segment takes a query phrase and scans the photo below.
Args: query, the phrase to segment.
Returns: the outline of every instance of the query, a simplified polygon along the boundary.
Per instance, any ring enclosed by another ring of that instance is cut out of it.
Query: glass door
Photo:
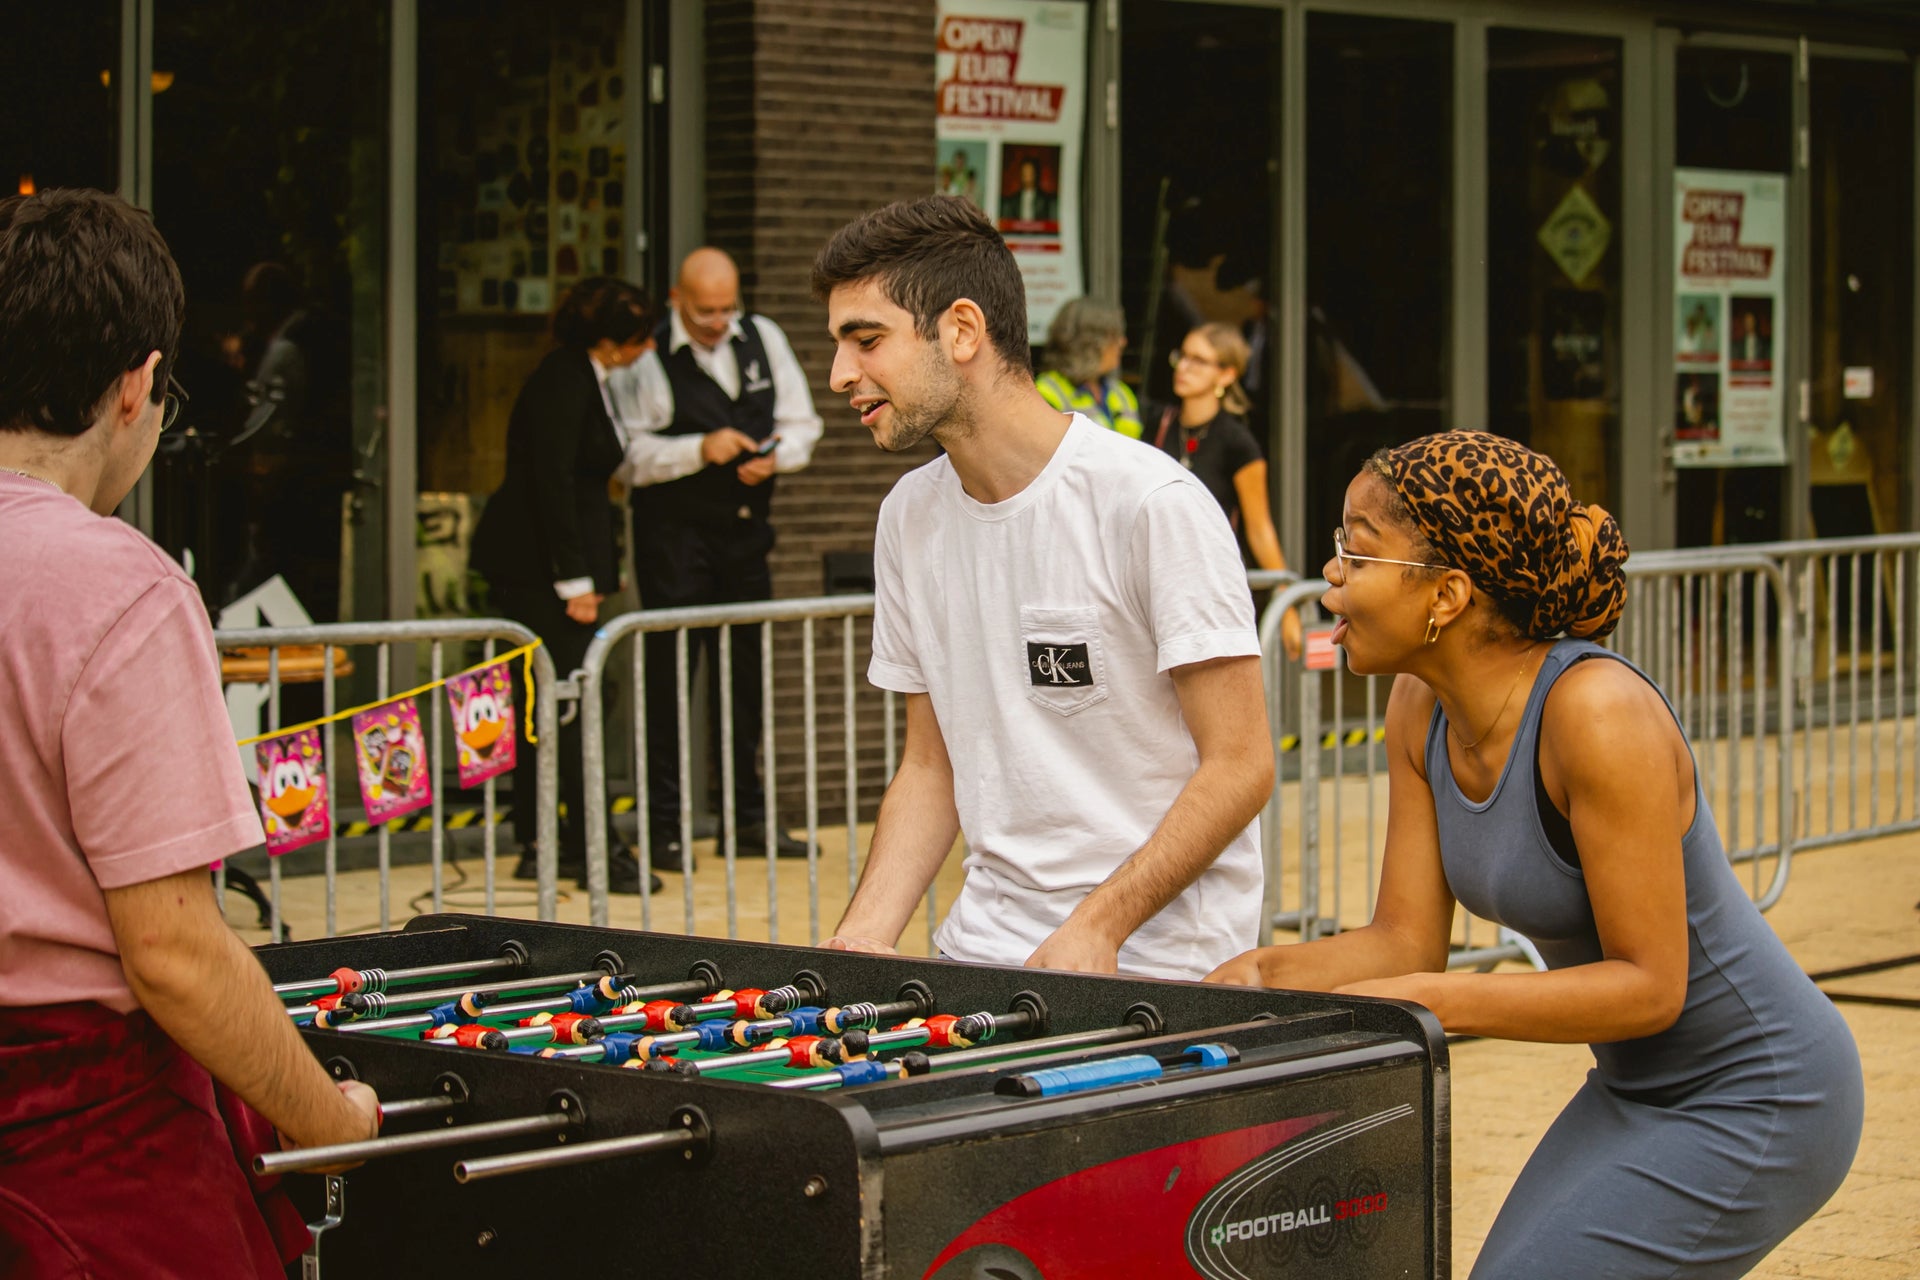
[[[1346,485],[1374,450],[1444,429],[1451,424],[1450,374],[1453,273],[1454,24],[1312,11],[1307,15],[1306,230],[1307,551],[1297,558],[1309,571],[1318,567],[1329,531],[1339,522]]]
[[[1144,399],[1162,403],[1172,395],[1169,358],[1192,328],[1215,321],[1233,325],[1245,334],[1251,358],[1245,380],[1254,404],[1248,424],[1264,444],[1273,363],[1270,308],[1274,279],[1271,251],[1277,207],[1277,115],[1283,16],[1275,11],[1224,4],[1129,0],[1122,9],[1121,77],[1125,145],[1121,157],[1121,299],[1131,336],[1122,371]]]
[[[1671,340],[1661,355],[1670,375],[1665,452],[1672,482],[1675,545],[1690,546],[1766,541],[1794,536],[1788,477],[1798,405],[1793,382],[1807,338],[1796,330],[1795,278],[1805,269],[1794,211],[1796,61],[1792,44],[1722,40],[1680,42],[1673,55],[1672,166],[1666,236],[1671,236]]]
[[[114,191],[118,185],[119,107],[117,75],[121,54],[119,0],[83,0],[58,6],[24,5],[8,7],[9,38],[0,46],[0,176],[0,195],[27,194],[59,187],[87,187]]]
[[[1913,355],[1914,245],[1914,85],[1912,63],[1906,59],[1840,55],[1811,57],[1809,73],[1809,348],[1806,498],[1811,533],[1822,538],[1894,532],[1911,527],[1902,513],[1912,401],[1909,368]]]
[[[163,547],[189,565],[214,615],[280,578],[307,616],[318,622],[382,616],[384,531],[372,480],[380,474],[385,429],[388,7],[372,0],[303,7],[267,23],[241,0],[161,7],[154,38],[152,175],[154,213],[184,276],[188,311],[176,375],[192,397],[180,424],[164,437],[153,469],[155,534]]]
[[[1623,40],[1571,32],[1491,28],[1487,33],[1487,362],[1489,430],[1544,452],[1558,462],[1580,499],[1619,511],[1620,410],[1623,380],[1622,329],[1624,266],[1623,170],[1646,159],[1628,154],[1622,128]]]

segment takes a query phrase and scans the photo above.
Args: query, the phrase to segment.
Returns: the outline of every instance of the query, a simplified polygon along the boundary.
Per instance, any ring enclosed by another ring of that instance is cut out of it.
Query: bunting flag
[[[351,716],[351,724],[358,775],[367,822],[375,826],[426,807],[432,800],[431,772],[424,742],[417,703],[411,695],[378,705]]]
[[[268,854],[275,856],[326,839],[332,829],[320,732],[314,727],[288,732],[256,744],[259,798]]]
[[[470,788],[515,769],[517,749],[512,686],[508,662],[504,661],[448,678],[445,686],[457,744],[458,777],[461,788]]]

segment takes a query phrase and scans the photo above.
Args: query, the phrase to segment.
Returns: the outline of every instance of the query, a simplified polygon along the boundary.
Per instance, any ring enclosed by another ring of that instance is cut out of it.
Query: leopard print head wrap
[[[1575,503],[1563,472],[1547,457],[1508,439],[1477,431],[1452,431],[1427,436],[1382,452],[1380,471],[1392,484],[1418,528],[1443,561],[1466,572],[1531,639],[1549,639],[1561,634],[1598,639],[1613,631],[1625,603],[1627,545],[1617,522],[1603,508]]]

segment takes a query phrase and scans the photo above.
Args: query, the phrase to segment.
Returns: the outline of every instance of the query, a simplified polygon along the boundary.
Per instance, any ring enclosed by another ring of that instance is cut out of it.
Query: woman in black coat
[[[620,514],[609,498],[609,482],[624,458],[606,382],[609,372],[632,363],[651,347],[656,311],[645,292],[624,281],[596,276],[582,281],[566,296],[552,322],[556,347],[541,361],[518,395],[509,421],[505,480],[486,505],[473,541],[471,564],[487,581],[495,611],[539,634],[562,678],[580,666],[595,630],[602,602],[620,587],[617,523]],[[585,805],[579,718],[558,733],[560,797],[567,811],[560,827],[559,871],[585,882]],[[515,877],[532,880],[535,874],[534,746],[515,772],[513,814],[522,856]],[[609,854],[609,884],[615,892],[639,893],[639,867],[630,850],[615,842]],[[526,690],[517,687],[522,708]]]

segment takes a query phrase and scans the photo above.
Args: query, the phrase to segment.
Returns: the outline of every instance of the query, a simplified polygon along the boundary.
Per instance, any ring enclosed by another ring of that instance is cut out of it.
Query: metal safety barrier
[[[315,625],[293,628],[258,628],[215,631],[215,643],[222,649],[265,649],[264,730],[270,734],[285,727],[282,713],[288,649],[319,650],[318,674],[299,682],[320,684],[320,720],[339,715],[337,660],[354,649],[375,646],[373,702],[383,701],[395,692],[395,650],[428,646],[427,678],[437,684],[459,667],[447,661],[447,645],[479,644],[483,659],[536,641],[532,632],[515,622],[485,618]],[[557,918],[557,687],[551,657],[543,647],[532,650],[535,731],[546,749],[539,750],[535,780],[538,869],[535,906],[541,920]],[[442,696],[425,696],[419,701],[429,763],[436,770],[428,823],[431,882],[426,894],[435,912],[442,910],[449,890],[446,881],[448,827],[442,727],[449,717]],[[339,934],[340,775],[336,765],[336,724],[326,724],[321,735],[330,829],[323,850],[325,937]],[[496,881],[496,783],[490,779],[483,784],[478,812],[484,866],[480,900],[471,904],[492,915],[499,909]],[[368,829],[377,842],[378,929],[392,927],[392,823]],[[273,942],[284,937],[282,857],[299,857],[305,850],[268,858],[267,929]],[[228,866],[215,873],[224,908]],[[262,682],[234,679],[230,691]],[[347,753],[348,777],[353,778],[355,763]],[[300,662],[304,673],[316,669],[312,662]],[[525,708],[516,707],[516,717],[524,724]],[[414,682],[400,676],[400,691]],[[354,784],[349,779],[344,794],[352,795]]]
[[[678,836],[683,856],[691,859],[694,838],[691,634],[716,627],[719,705],[711,716],[721,770],[718,851],[724,883],[724,902],[716,905],[701,891],[698,871],[690,868],[680,883],[682,925],[690,931],[718,931],[722,912],[726,936],[739,937],[743,923],[739,859],[756,853],[736,847],[734,818],[733,637],[738,628],[759,627],[762,658],[762,793],[766,822],[765,938],[777,941],[781,929],[782,873],[772,846],[779,821],[776,778],[782,765],[775,748],[774,626],[791,625],[800,629],[800,673],[786,676],[786,688],[800,685],[803,732],[801,790],[806,846],[805,883],[808,942],[817,942],[823,934],[822,859],[819,664],[822,628],[835,631],[839,682],[838,714],[844,809],[844,847],[829,854],[836,872],[843,857],[847,901],[858,885],[862,855],[859,796],[863,745],[871,747],[876,707],[882,751],[879,771],[868,761],[864,775],[885,783],[898,762],[904,702],[896,694],[867,686],[856,658],[870,640],[873,596],[866,594],[635,612],[611,619],[601,626],[577,676],[583,717],[585,789],[589,797],[604,795],[608,774],[604,695],[616,645],[631,640],[631,691],[636,712],[650,696],[642,636],[673,633],[679,791]],[[633,807],[638,819],[635,846],[643,877],[653,869],[654,840],[649,813],[648,751],[643,714],[633,715]],[[605,925],[612,911],[604,873],[610,838],[606,808],[588,804],[589,920]],[[1249,588],[1265,591],[1297,580],[1291,572],[1251,571]],[[929,940],[940,922],[938,884],[930,886],[922,905]],[[639,912],[642,929],[655,928],[652,898],[644,895]]]
[[[1627,561],[1628,604],[1609,646],[1641,667],[1665,694],[1691,744],[1700,785],[1731,862],[1749,867],[1748,892],[1763,911],[1776,904],[1787,883],[1793,846],[1792,735],[1795,642],[1787,577],[1774,559],[1733,547],[1702,551],[1662,551],[1635,555]]]
[[[1913,639],[1920,598],[1920,534],[1638,554],[1628,560],[1629,604],[1609,645],[1644,668],[1669,698],[1694,750],[1704,794],[1751,896],[1765,910],[1785,891],[1793,851],[1920,828],[1919,647]],[[673,635],[680,848],[690,857],[695,844],[693,632],[714,628],[718,705],[709,709],[718,766],[718,872],[690,868],[679,885],[681,929],[776,939],[805,899],[806,941],[817,943],[835,908],[855,891],[863,862],[862,777],[869,795],[893,775],[902,739],[903,698],[867,685],[861,663],[871,638],[872,596],[851,595],[630,613],[601,626],[575,679],[556,682],[544,650],[535,651],[540,733],[551,733],[558,702],[579,696],[586,795],[605,797],[610,774],[607,695],[616,685],[632,706],[632,807],[643,873],[653,861],[644,712],[650,693],[643,637]],[[1385,826],[1384,714],[1390,681],[1351,674],[1335,649],[1332,671],[1313,671],[1281,650],[1281,619],[1292,608],[1311,626],[1326,583],[1258,572],[1248,575],[1255,590],[1280,588],[1260,616],[1261,653],[1280,773],[1262,820],[1269,924],[1306,940],[1363,923],[1373,912]],[[513,623],[484,620],[220,632],[222,646],[381,645],[378,694],[387,694],[390,646],[433,644],[433,676],[442,674],[441,643],[481,640],[520,644],[532,637]],[[756,628],[761,647],[761,765],[767,848],[737,846],[732,706],[734,643],[744,628]],[[1461,911],[1453,934],[1452,965],[1485,968],[1504,959],[1536,959],[1518,937]],[[607,807],[588,803],[587,918],[609,924]],[[540,916],[554,918],[555,778],[552,751],[540,753]],[[738,865],[741,857],[771,855],[778,831],[804,828],[806,860],[766,857],[764,919]],[[492,783],[485,790],[486,910],[495,911]],[[432,817],[433,902],[441,905],[442,806],[437,794]],[[843,818],[821,814],[832,755],[838,754]],[[380,830],[380,925],[390,922],[388,834]],[[334,836],[326,845],[327,933],[336,932]],[[280,727],[277,674],[269,670],[268,729]],[[937,887],[923,902],[929,939],[941,913]],[[641,895],[639,925],[655,929],[657,904]],[[273,925],[279,931],[279,865],[273,862]],[[631,680],[621,679],[616,650],[630,646]],[[441,713],[436,713],[431,755],[439,757]],[[326,712],[336,707],[330,674],[324,686]],[[792,643],[775,651],[776,628]]]
[[[1788,578],[1775,560],[1737,548],[1637,554],[1628,561],[1629,602],[1609,645],[1644,669],[1669,697],[1694,750],[1702,787],[1732,862],[1749,866],[1749,893],[1763,910],[1777,902],[1786,884],[1793,845],[1792,740],[1795,647]],[[1385,828],[1384,720],[1390,680],[1348,672],[1343,649],[1331,651],[1331,670],[1308,670],[1305,660],[1286,661],[1278,642],[1281,616],[1291,607],[1314,619],[1327,582],[1300,582],[1269,604],[1260,626],[1269,700],[1281,770],[1263,825],[1270,925],[1310,940],[1364,923],[1373,914]],[[1449,966],[1481,969],[1508,959],[1539,960],[1520,936],[1459,910]],[[1282,693],[1293,695],[1293,711],[1283,715]]]
[[[855,666],[863,631],[869,638],[874,596],[865,594],[633,612],[610,619],[598,629],[577,676],[583,721],[583,771],[587,797],[606,795],[607,775],[604,693],[614,647],[630,639],[636,852],[643,882],[652,871],[654,834],[649,817],[648,745],[644,709],[650,696],[643,636],[673,633],[679,791],[678,836],[685,867],[681,883],[683,927],[693,933],[697,916],[693,799],[692,632],[715,628],[718,705],[711,710],[720,768],[719,850],[724,874],[725,936],[740,936],[739,859],[733,714],[733,639],[738,629],[759,629],[763,717],[760,747],[765,834],[766,939],[777,941],[780,927],[780,862],[774,842],[785,827],[777,803],[779,759],[775,733],[775,625],[789,623],[800,627],[808,942],[821,939],[818,657],[821,623],[838,624],[846,875],[849,900],[859,877],[860,703],[875,698],[880,703],[885,778],[897,762],[896,695],[866,687]],[[605,926],[609,918],[607,856],[610,842],[606,806],[589,800],[586,817],[590,923]],[[654,929],[652,895],[641,894],[641,928]],[[932,889],[925,900],[930,929],[939,909]]]
[[[1920,829],[1920,743],[1915,736],[1914,702],[1920,686],[1920,648],[1915,629],[1920,579],[1920,535],[1907,534],[1774,545],[1755,549],[1781,565],[1792,601],[1796,644],[1796,757],[1799,798],[1793,844],[1806,849]]]

